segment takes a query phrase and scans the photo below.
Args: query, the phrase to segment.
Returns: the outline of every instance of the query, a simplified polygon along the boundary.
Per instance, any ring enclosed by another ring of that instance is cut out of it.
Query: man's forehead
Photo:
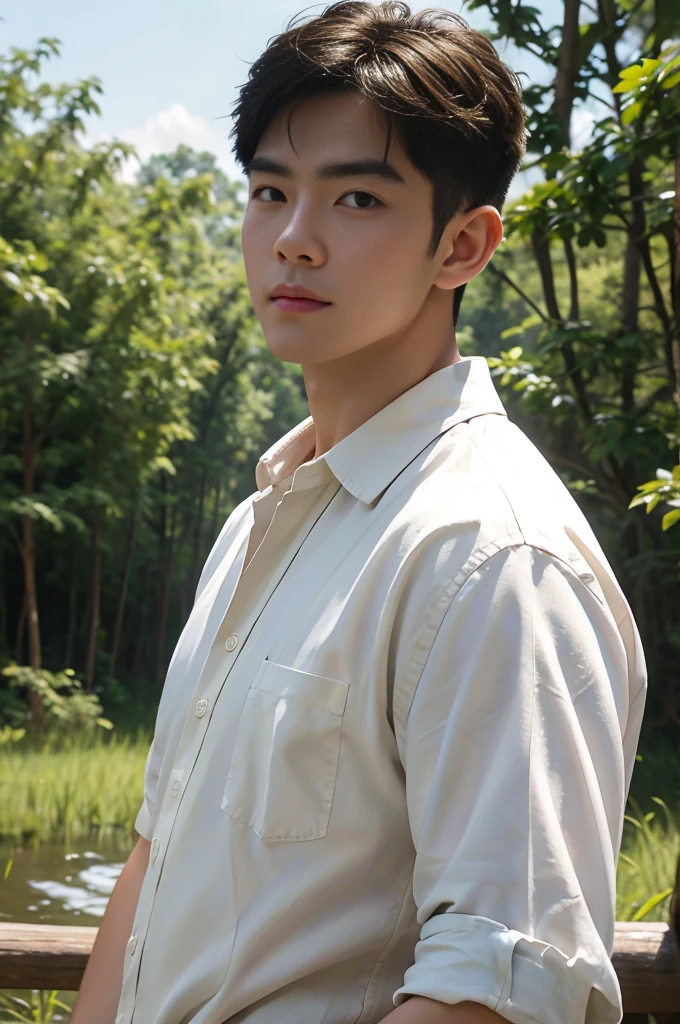
[[[264,144],[282,146],[289,150],[292,142],[296,150],[303,147],[316,150],[327,149],[329,158],[333,159],[346,157],[349,150],[355,153],[360,145],[363,154],[378,158],[385,155],[388,127],[384,114],[374,102],[353,90],[348,92],[314,95],[285,106],[272,117],[260,140],[260,146]]]
[[[275,115],[262,136],[255,151],[255,158],[262,157],[298,170],[317,170],[351,162],[382,163],[395,170],[393,181],[403,180],[414,171],[396,133],[390,133],[386,118],[375,102],[357,94],[340,93],[310,97],[284,108]],[[321,173],[320,177],[332,177],[337,175]]]

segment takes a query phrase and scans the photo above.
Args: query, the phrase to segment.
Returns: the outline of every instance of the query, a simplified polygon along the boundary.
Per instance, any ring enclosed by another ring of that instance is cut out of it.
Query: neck
[[[405,392],[433,373],[460,360],[454,328],[451,319],[450,292],[447,301],[441,304],[448,319],[448,323],[439,315],[439,323],[430,322],[438,318],[419,315],[409,327],[398,335],[389,336],[333,362],[301,366],[311,414],[315,425],[316,445],[314,457],[320,456]]]

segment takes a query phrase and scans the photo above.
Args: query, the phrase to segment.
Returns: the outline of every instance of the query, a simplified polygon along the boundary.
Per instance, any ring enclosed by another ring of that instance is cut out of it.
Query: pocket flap
[[[344,713],[349,684],[341,680],[306,672],[266,660],[262,664],[252,684],[252,688],[261,690],[283,698],[287,698],[307,704],[311,707],[327,711],[339,716]]]

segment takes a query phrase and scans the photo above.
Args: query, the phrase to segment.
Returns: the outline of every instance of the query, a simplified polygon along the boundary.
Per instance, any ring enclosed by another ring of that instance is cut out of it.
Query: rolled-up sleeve
[[[639,732],[644,692],[632,694],[625,645],[609,607],[568,564],[542,550],[523,543],[492,554],[464,580],[445,610],[410,701],[396,693],[395,728],[406,776],[408,810],[415,848],[414,893],[421,930],[414,961],[393,999],[395,1005],[416,994],[451,1004],[468,1000],[483,1004],[515,1024],[618,1024],[622,1014],[620,987],[610,959],[614,939],[616,869],[630,769]]]

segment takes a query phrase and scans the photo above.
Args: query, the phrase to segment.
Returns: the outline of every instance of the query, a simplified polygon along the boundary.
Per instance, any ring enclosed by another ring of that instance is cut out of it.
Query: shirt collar
[[[482,414],[507,414],[493,383],[486,358],[479,356],[471,356],[438,370],[399,396],[318,458],[311,459],[315,446],[315,428],[311,415],[295,427],[263,454],[256,467],[256,482],[259,490],[280,483],[300,467],[305,470],[306,486],[316,482],[325,466],[356,499],[371,504],[413,459],[437,437],[457,424]]]

